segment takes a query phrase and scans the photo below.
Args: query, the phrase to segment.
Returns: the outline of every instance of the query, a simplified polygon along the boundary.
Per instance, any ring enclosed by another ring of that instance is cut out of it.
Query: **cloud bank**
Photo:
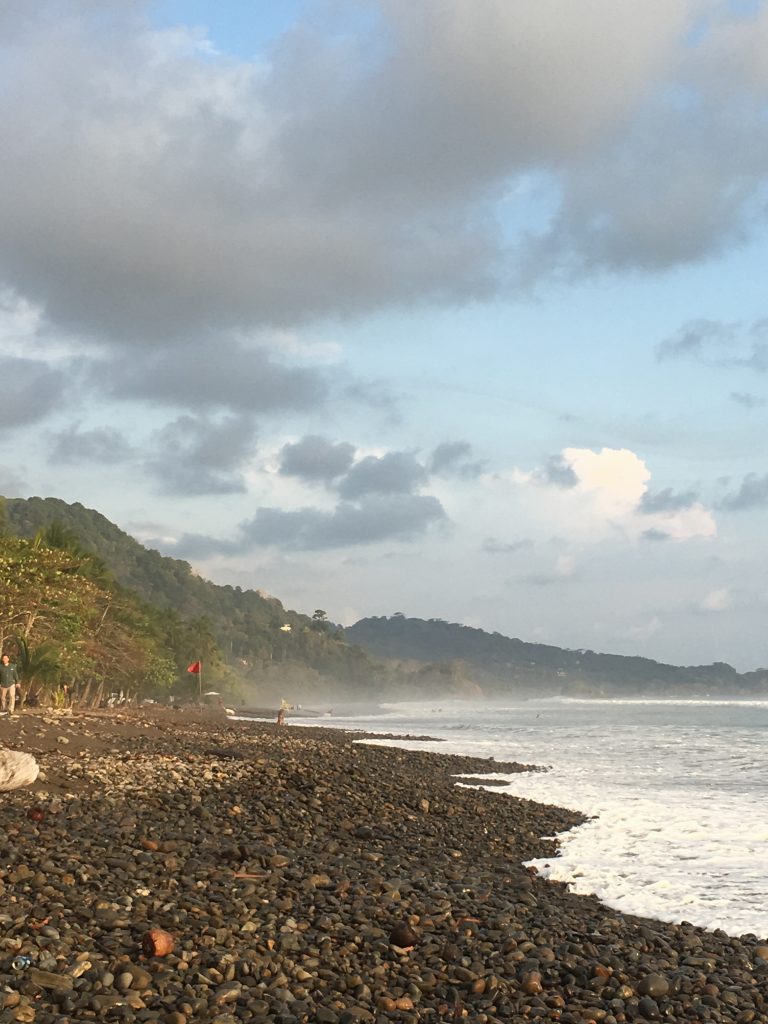
[[[566,12],[559,0],[512,6],[505,0],[340,1],[288,32],[265,58],[251,62],[215,53],[198,31],[151,29],[142,3],[95,5],[68,0],[42,0],[34,5],[5,4],[3,89],[4,187],[0,202],[0,280],[40,307],[55,328],[105,344],[186,346],[191,338],[426,303],[450,304],[493,296],[522,275],[670,266],[702,258],[740,240],[762,211],[757,201],[766,176],[768,129],[762,114],[768,90],[757,56],[768,34],[768,11],[763,5],[742,16],[715,0],[589,0]],[[546,174],[553,198],[537,229],[508,243],[505,226],[514,186]]]

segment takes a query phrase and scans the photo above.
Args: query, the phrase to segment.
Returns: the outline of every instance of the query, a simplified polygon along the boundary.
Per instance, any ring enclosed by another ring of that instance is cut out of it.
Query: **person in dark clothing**
[[[4,654],[0,662],[0,712],[10,711],[11,715],[15,712],[16,694],[16,690],[19,679],[18,673],[15,665],[10,664],[10,660],[8,655]]]

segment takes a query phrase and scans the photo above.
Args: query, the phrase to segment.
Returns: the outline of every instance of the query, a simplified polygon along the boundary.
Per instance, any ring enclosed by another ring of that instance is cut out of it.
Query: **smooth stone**
[[[142,1009],[146,1006],[137,992],[128,992],[122,995],[97,995],[93,996],[90,1002],[92,1008],[100,1013],[122,1006],[128,1006],[134,1009]]]
[[[357,1022],[371,1022],[375,1021],[375,1015],[364,1007],[350,1007],[343,1011],[339,1018],[339,1024],[357,1024]]]
[[[664,976],[657,974],[649,974],[644,977],[637,986],[637,993],[641,996],[649,996],[656,999],[666,996],[670,990],[670,985],[668,980]]]
[[[28,981],[37,986],[46,990],[60,992],[67,992],[72,990],[74,985],[74,979],[69,975],[58,974],[43,970],[36,967],[30,967],[25,976]]]
[[[219,986],[214,993],[214,999],[215,1003],[220,1005],[236,1001],[240,995],[242,990],[242,986],[240,982],[232,981]]]
[[[639,1000],[638,1009],[642,1017],[651,1021],[661,1019],[661,1014],[658,1005],[650,996],[644,996]]]
[[[324,1006],[318,1006],[315,1012],[315,1018],[318,1024],[339,1024],[339,1018],[338,1014],[329,1008]]]

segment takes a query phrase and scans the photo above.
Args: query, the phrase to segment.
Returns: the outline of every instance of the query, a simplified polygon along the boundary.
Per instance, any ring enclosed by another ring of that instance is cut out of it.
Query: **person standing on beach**
[[[14,714],[15,710],[16,696],[16,688],[19,681],[18,673],[15,665],[10,664],[10,660],[8,654],[3,654],[0,664],[0,711],[4,713],[9,710],[10,714]]]

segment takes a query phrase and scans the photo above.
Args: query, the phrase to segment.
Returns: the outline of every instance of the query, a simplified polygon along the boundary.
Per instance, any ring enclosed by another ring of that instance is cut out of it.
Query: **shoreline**
[[[0,1019],[47,1023],[95,1019],[107,1011],[123,1021],[156,1020],[169,1024],[293,1021],[348,1024],[358,1021],[563,1021],[697,1020],[768,1021],[768,949],[758,940],[621,914],[521,867],[524,860],[556,855],[554,836],[584,820],[574,812],[456,783],[484,772],[520,771],[529,766],[354,742],[364,735],[324,726],[276,727],[261,721],[237,722],[212,712],[134,711],[25,713],[0,725],[0,744],[36,754],[45,776],[32,787],[4,794],[0,809]],[[152,924],[173,933],[177,947],[169,957],[148,959],[141,954],[141,936]],[[415,931],[414,948],[407,953],[389,941],[392,929],[404,922]],[[29,953],[33,966],[18,974],[10,965],[17,953]],[[42,821],[27,818],[31,805],[41,808]]]

